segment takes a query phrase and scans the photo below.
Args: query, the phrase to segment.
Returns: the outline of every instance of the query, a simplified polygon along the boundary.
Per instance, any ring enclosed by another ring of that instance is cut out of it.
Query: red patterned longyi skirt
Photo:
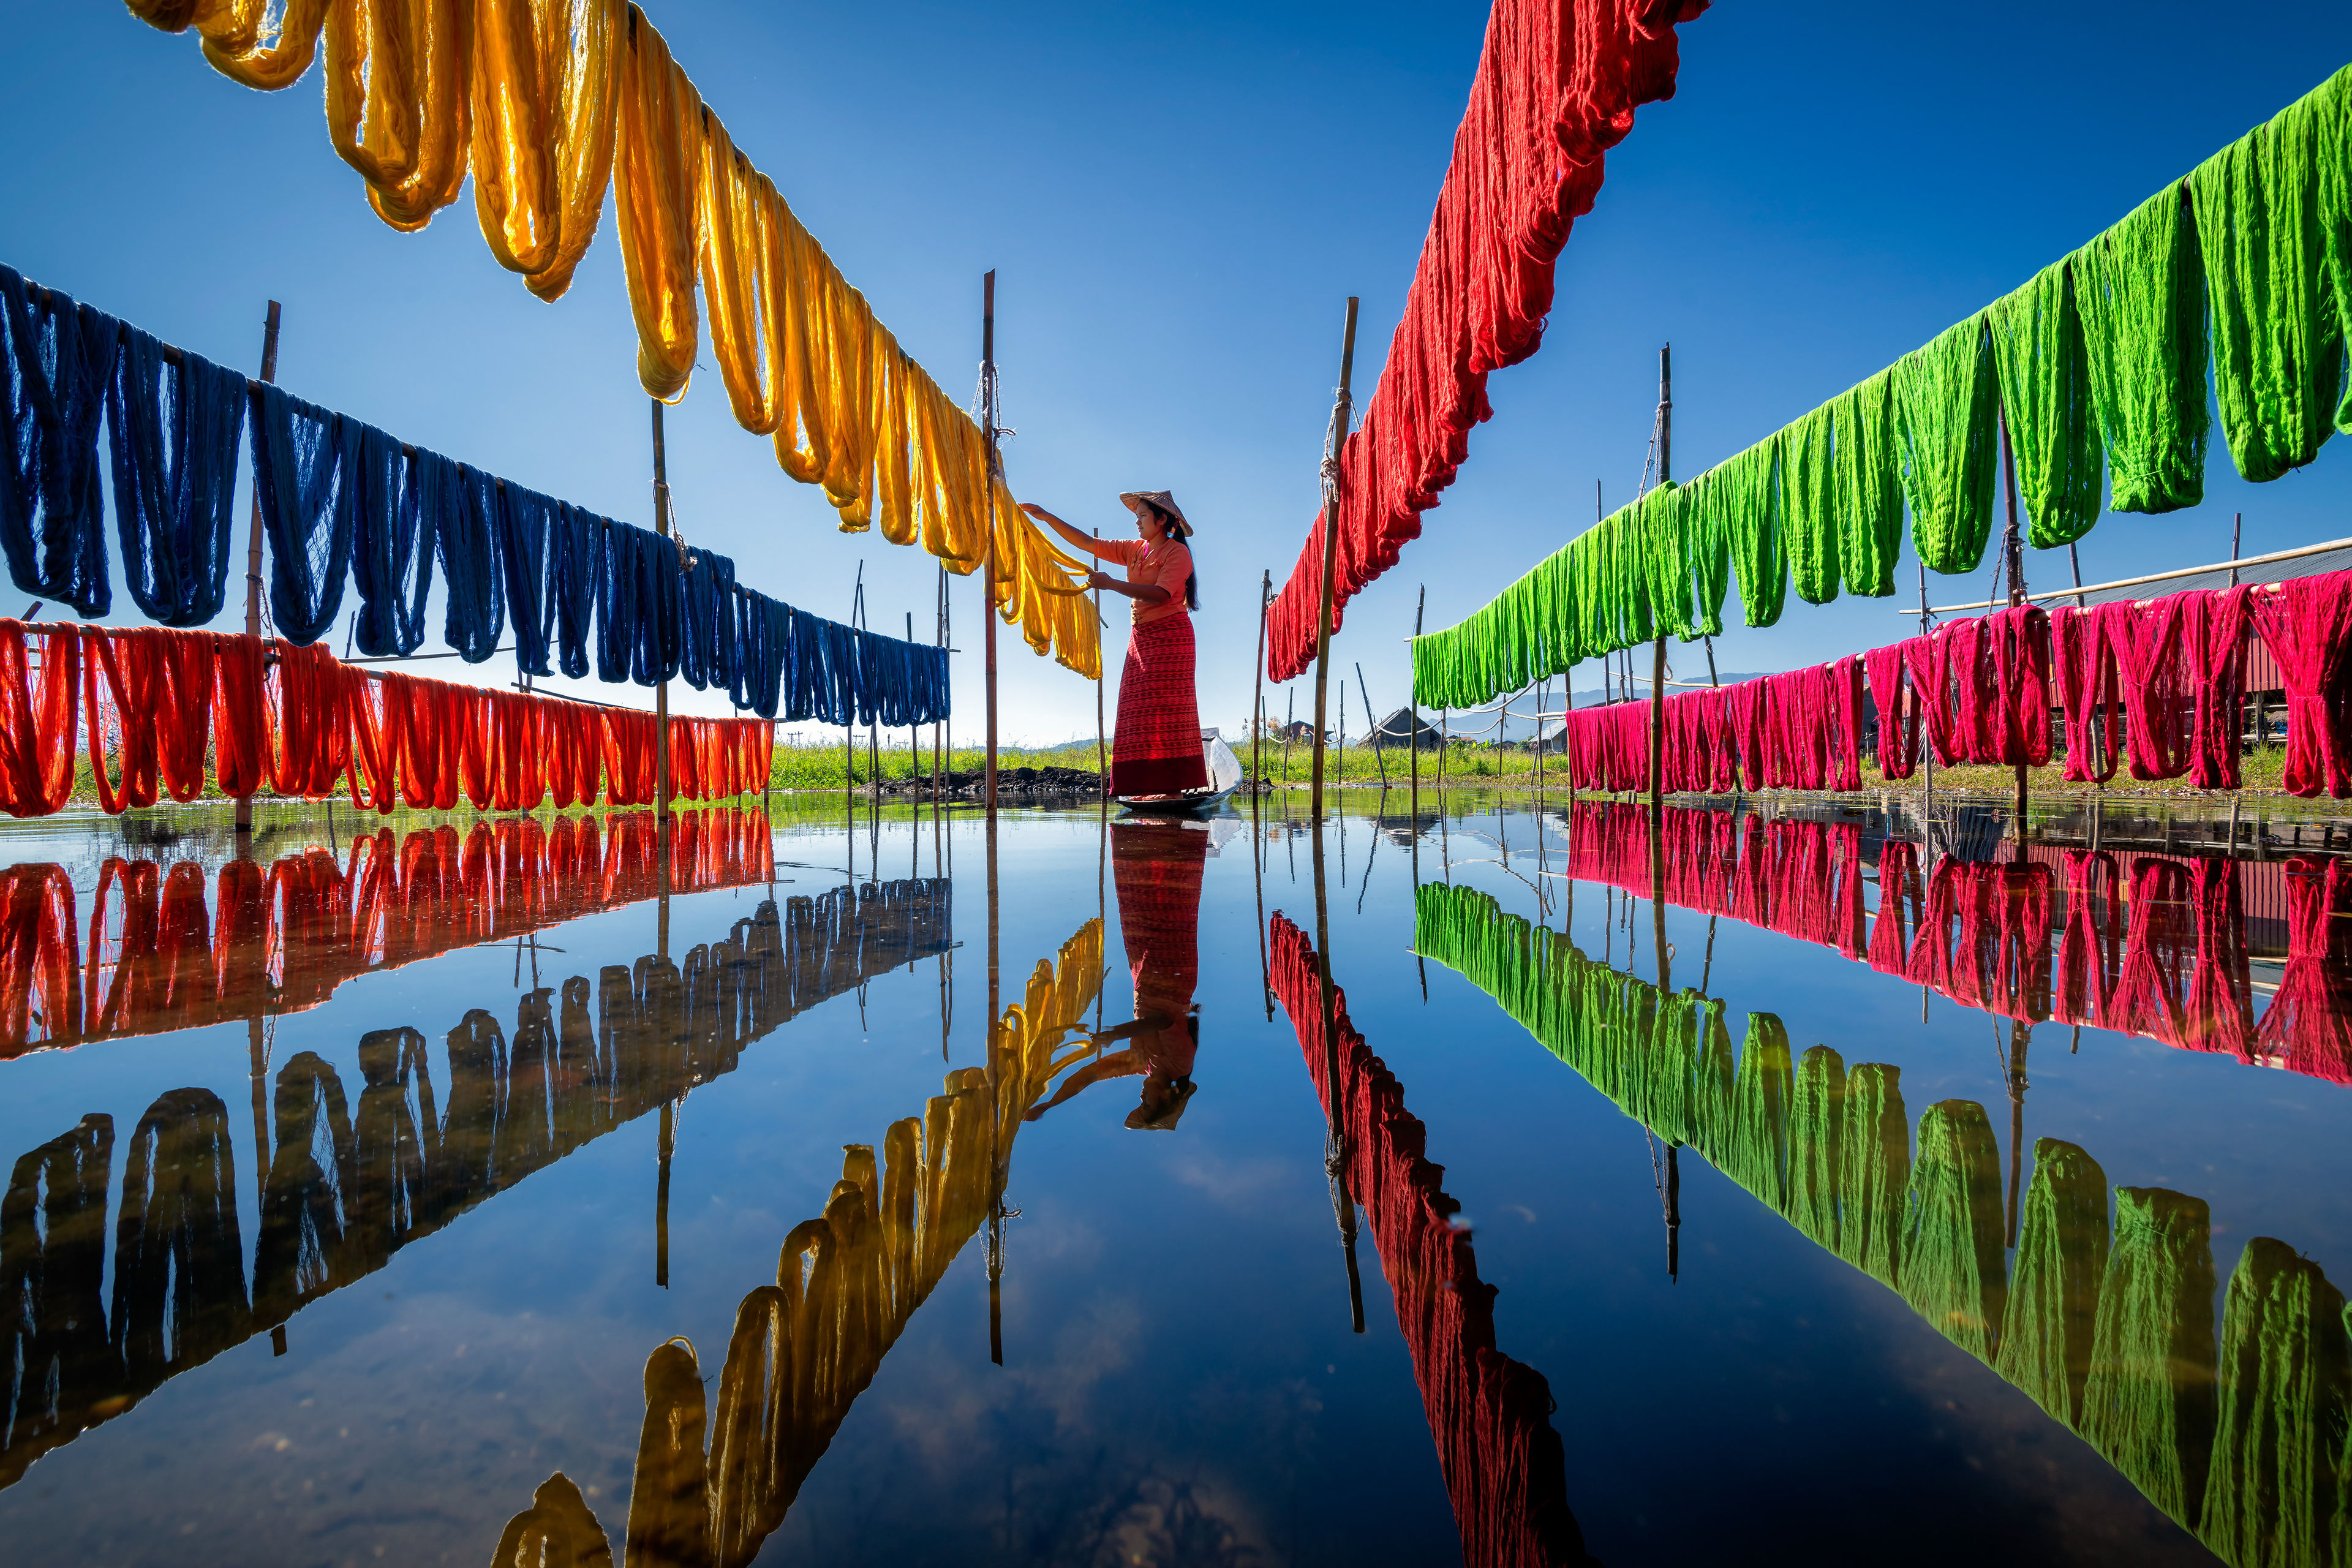
[[[1208,786],[1194,689],[1194,637],[1190,614],[1179,614],[1133,627],[1120,679],[1109,793],[1116,796],[1171,795]]]

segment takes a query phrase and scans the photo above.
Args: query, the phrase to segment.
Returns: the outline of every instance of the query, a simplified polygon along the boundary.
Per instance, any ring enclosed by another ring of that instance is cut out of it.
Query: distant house
[[[1296,721],[1286,724],[1274,726],[1272,731],[1275,739],[1306,744],[1311,744],[1316,734],[1311,722],[1305,721]]]
[[[1382,745],[1412,746],[1426,750],[1437,749],[1441,740],[1439,730],[1428,724],[1412,708],[1400,708],[1381,721],[1367,740]]]

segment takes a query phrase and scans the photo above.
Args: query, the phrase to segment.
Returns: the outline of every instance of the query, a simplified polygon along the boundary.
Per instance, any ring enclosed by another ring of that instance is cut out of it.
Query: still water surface
[[[1875,815],[1814,822],[1670,810],[1661,922],[1646,819],[1621,806],[1425,797],[1420,817],[1351,799],[1314,837],[1299,808],[1189,826],[1102,821],[1093,809],[1006,814],[992,897],[978,818],[682,813],[667,873],[642,814],[352,832],[349,816],[281,824],[241,858],[215,815],[46,823],[0,837],[0,1152],[12,1163],[0,1230],[0,1558],[11,1563],[2351,1563],[2343,1279],[2352,1278],[2350,878],[2319,854],[2245,861],[1911,838]]]

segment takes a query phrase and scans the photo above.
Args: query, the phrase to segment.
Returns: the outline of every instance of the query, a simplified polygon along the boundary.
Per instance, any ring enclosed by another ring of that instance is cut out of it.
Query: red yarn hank
[[[1705,10],[1705,0],[1497,0],[1427,236],[1381,376],[1339,458],[1342,508],[1330,627],[1337,633],[1346,601],[1391,567],[1465,459],[1469,429],[1492,415],[1485,386],[1492,370],[1521,362],[1537,352],[1552,300],[1556,263],[1574,219],[1589,211],[1603,178],[1603,154],[1630,131],[1637,106],[1672,95],[1678,61],[1675,26]],[[1267,616],[1267,672],[1277,682],[1304,672],[1315,653],[1326,522],[1319,514]]]
[[[530,810],[553,795],[559,806],[593,804],[603,792],[616,805],[650,804],[654,794],[654,716],[532,695],[444,683],[393,671],[372,675],[337,661],[326,647],[203,632],[0,620],[0,808],[21,817],[53,814],[71,796],[78,737],[86,732],[100,808],[110,814],[202,794],[210,751],[215,788],[229,797],[269,791],[296,798],[326,798],[342,787],[354,805],[387,814],[400,805],[426,809]],[[764,787],[772,763],[773,724],[761,719],[672,719],[673,798],[690,800],[730,797]]]
[[[2178,777],[2188,772],[2194,703],[2189,668],[2183,656],[2184,604],[2179,595],[2138,604],[2112,603],[2099,606],[2096,613],[2116,662],[2127,728],[2127,763],[2134,779],[2151,781]]]
[[[2121,763],[2125,723],[2117,699],[2117,673],[2112,649],[2095,612],[2064,606],[2051,613],[2049,626],[2057,699],[2063,710],[2066,739],[2063,778],[2071,782],[2103,783],[2111,779]]]
[[[2352,795],[2352,573],[2336,573],[2266,586],[2252,597],[2252,616],[2285,683],[2289,720],[2283,786],[2288,793],[2306,798],[2324,794],[2341,799]]]
[[[45,816],[60,809],[71,795],[81,693],[78,690],[81,647],[78,629],[65,625],[27,628],[23,622],[0,620],[0,809],[16,817]],[[28,630],[41,644],[37,683],[26,643]]]
[[[1918,710],[1905,683],[1906,643],[1865,652],[1863,658],[1869,693],[1877,711],[1876,755],[1883,776],[1889,781],[1907,779],[1915,773],[1918,746]]]

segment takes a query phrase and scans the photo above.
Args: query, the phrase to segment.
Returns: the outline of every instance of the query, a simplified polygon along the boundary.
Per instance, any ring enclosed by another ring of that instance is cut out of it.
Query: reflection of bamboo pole
[[[2014,1248],[2018,1237],[2019,1194],[2021,1173],[2023,1104],[2027,1085],[2026,1062],[2032,1026],[2021,1019],[2011,1017],[2007,1079],[2011,1113],[2011,1142],[2006,1216],[2006,1245]]]
[[[1347,1150],[1344,1094],[1338,1071],[1337,1003],[1329,954],[1327,884],[1321,814],[1316,813],[1311,847],[1311,867],[1317,925],[1317,952],[1327,1084],[1331,1085],[1325,1155],[1327,1180],[1343,1250],[1349,1293],[1352,1331],[1360,1334],[1366,1331],[1360,1279],[1356,1255],[1358,1226],[1354,1200],[1346,1184]]]

